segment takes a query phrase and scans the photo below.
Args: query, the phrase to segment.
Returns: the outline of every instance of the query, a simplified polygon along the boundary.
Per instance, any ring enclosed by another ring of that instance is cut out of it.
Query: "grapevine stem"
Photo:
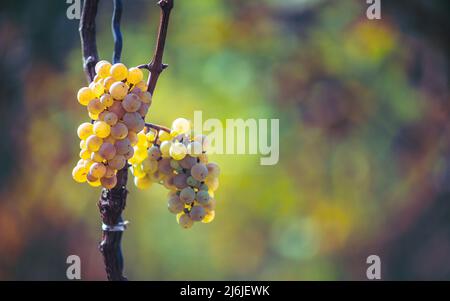
[[[114,6],[112,22],[112,30],[114,41],[113,63],[114,64],[120,62],[121,58],[122,48],[122,36],[120,27],[120,23],[122,12],[123,7],[122,2],[122,0],[114,0]]]
[[[145,127],[154,129],[159,131],[162,130],[167,132],[170,133],[170,129],[166,127],[163,126],[150,123],[145,123]]]

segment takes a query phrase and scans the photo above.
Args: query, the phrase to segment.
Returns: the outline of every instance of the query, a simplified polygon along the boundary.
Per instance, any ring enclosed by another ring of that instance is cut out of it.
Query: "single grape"
[[[145,82],[146,81],[142,81],[138,82],[135,86],[137,88],[142,91],[147,91],[147,86]]]
[[[191,169],[191,174],[196,180],[200,181],[204,181],[208,174],[208,170],[206,166],[205,165],[201,163],[196,163]]]
[[[184,157],[183,159],[179,161],[180,166],[186,169],[190,169],[197,163],[197,159],[188,155],[189,156]]]
[[[90,83],[89,87],[93,92],[95,96],[96,97],[100,97],[104,92],[104,87],[102,83],[93,81],[93,82]]]
[[[124,83],[119,81],[112,84],[109,89],[109,94],[116,100],[120,100],[124,99],[128,92],[128,86]]]
[[[129,113],[131,112],[128,112],[124,114],[123,119],[124,124],[128,127],[128,129],[136,132],[140,132],[145,126],[145,123],[143,119],[140,115],[139,113],[135,112]]]
[[[191,176],[189,176],[186,181],[189,186],[194,187],[199,187],[201,183],[201,182],[198,181]]]
[[[98,61],[95,67],[95,71],[97,75],[104,78],[108,76],[109,76],[110,72],[111,65],[108,61],[104,60]]]
[[[177,119],[173,121],[171,130],[177,134],[182,134],[187,133],[190,129],[190,123],[187,119],[183,118],[177,118]]]
[[[110,112],[106,111],[101,114],[105,113],[103,117],[103,121],[107,123],[110,127],[111,126],[115,125],[118,121],[118,117],[114,112]]]
[[[117,81],[121,81],[126,79],[128,75],[128,70],[126,66],[124,64],[120,63],[115,63],[117,64],[112,65],[110,69],[110,73],[113,78]]]
[[[209,202],[210,198],[208,191],[203,190],[199,190],[196,194],[196,198],[197,202],[201,204],[201,205],[205,205]]]
[[[156,137],[156,135],[154,131],[152,130],[150,130],[146,135],[147,141],[150,142],[154,142]]]
[[[111,133],[110,133],[113,138],[118,140],[123,139],[128,136],[128,129],[126,125],[120,122],[115,125],[111,127]]]
[[[132,171],[134,176],[138,178],[141,178],[146,176],[146,172],[142,169],[142,165],[140,164],[136,165],[133,165]]]
[[[157,146],[153,146],[148,149],[148,156],[153,159],[156,160],[160,158],[161,157],[161,153],[159,148]]]
[[[163,130],[160,130],[158,136],[158,137],[161,142],[171,140],[172,138],[172,136],[167,132]]]
[[[110,166],[108,166],[110,165],[106,166],[106,171],[104,177],[109,178],[114,176],[115,174],[116,176],[116,170]]]
[[[114,145],[108,142],[104,142],[101,146],[98,152],[104,159],[109,160],[110,160],[115,157],[116,153],[116,149]]]
[[[189,143],[187,147],[187,152],[190,156],[195,157],[197,157],[201,155],[202,153],[202,146],[199,142],[195,141]]]
[[[168,158],[164,158],[158,161],[158,170],[165,175],[169,175],[172,174],[172,169],[170,165],[170,159]]]
[[[190,215],[191,219],[194,221],[200,221],[205,217],[206,213],[205,209],[204,208],[200,206],[195,205],[191,208]]]
[[[164,158],[169,158],[170,156],[170,149],[172,145],[172,142],[170,141],[163,141],[160,146],[161,156]]]
[[[179,216],[178,221],[179,225],[185,229],[191,228],[193,224],[193,221],[189,215],[183,213],[183,214]]]
[[[95,98],[95,96],[92,90],[88,87],[84,87],[80,89],[77,94],[77,98],[79,103],[84,106],[87,106],[90,101]]]
[[[199,162],[205,164],[209,163],[208,162],[208,157],[206,153],[203,153],[199,155],[198,158]]]
[[[125,159],[127,160],[131,159],[134,155],[134,148],[130,145],[128,148],[127,152],[124,155]]]
[[[106,77],[103,81],[103,84],[105,88],[106,91],[110,91],[109,90],[112,84],[116,82],[114,78],[111,76]]]
[[[128,70],[128,72],[127,81],[132,84],[134,85],[138,83],[143,79],[143,75],[142,71],[139,68],[133,67]]]
[[[95,135],[90,135],[86,140],[86,145],[88,150],[92,152],[94,152],[98,151],[103,142],[103,139]]]
[[[92,152],[91,155],[91,160],[95,162],[101,163],[105,160],[103,156],[102,156],[97,152]]]
[[[184,208],[184,203],[180,200],[179,196],[175,194],[175,195],[170,196],[169,200],[168,201],[168,210],[172,213],[176,214],[182,212]]]
[[[134,147],[134,152],[133,159],[137,162],[141,162],[147,158],[148,158],[148,154],[146,149],[145,148],[141,148],[137,146]]]
[[[209,187],[204,183],[199,186],[199,190],[201,190],[208,191],[209,189]]]
[[[132,145],[131,144],[128,138],[124,138],[124,139],[116,141],[114,146],[115,146],[117,153],[118,154],[123,155],[128,152],[128,148]]]
[[[98,179],[95,181],[89,181],[88,179],[87,183],[92,187],[99,187],[101,184],[100,180]]]
[[[152,94],[151,96],[150,92],[146,91],[146,88],[142,90],[143,92],[139,94],[141,101],[145,104],[146,104],[150,105],[152,101]]]
[[[88,116],[89,116],[91,120],[98,120],[99,116],[99,114],[93,114],[90,112],[88,112]]]
[[[75,166],[72,172],[72,176],[75,181],[79,183],[82,183],[87,181],[87,174],[88,172],[86,167],[82,165],[79,165]]]
[[[219,182],[218,178],[213,177],[209,177],[205,179],[205,184],[208,185],[210,191],[216,191],[217,190],[219,186]]]
[[[220,174],[220,169],[219,165],[213,162],[206,164],[206,166],[208,170],[208,176],[218,177]]]
[[[132,131],[129,130],[127,137],[129,139],[131,147],[132,146],[133,146],[137,145],[138,141],[138,137],[136,132]]]
[[[117,170],[119,170],[126,166],[126,160],[124,156],[122,155],[116,155],[115,157],[109,160],[108,161],[108,165]]]
[[[180,193],[180,199],[185,203],[190,203],[194,201],[195,197],[195,191],[190,187],[186,187],[182,189]]]
[[[105,138],[109,136],[111,131],[111,129],[110,125],[103,121],[96,121],[95,123],[94,121],[93,130],[95,135],[101,138]]]
[[[147,158],[142,161],[142,169],[146,172],[148,173],[152,173],[158,170],[158,161],[152,160],[148,158]]]
[[[174,177],[174,185],[179,189],[183,189],[187,187],[188,186],[186,181],[188,176],[186,174],[182,173],[178,174]]]
[[[84,140],[80,140],[80,149],[82,150],[87,149],[86,145],[86,141]]]
[[[113,177],[102,177],[100,180],[102,186],[107,189],[111,189],[115,187],[117,183],[117,179],[116,175],[111,176]]]
[[[177,160],[181,160],[186,156],[187,150],[184,144],[183,144],[179,142],[176,142],[172,144],[170,148],[170,155],[173,159]]]
[[[148,112],[150,106],[149,105],[149,104],[142,103],[139,110],[138,111],[138,112],[141,116],[142,117],[144,118]]]
[[[77,130],[78,137],[83,140],[87,139],[89,136],[93,134],[93,125],[90,123],[85,122],[80,125]]]
[[[122,105],[126,112],[135,112],[139,110],[141,106],[141,102],[139,98],[136,94],[131,93],[127,95],[122,102]]]
[[[98,179],[102,178],[105,175],[106,171],[106,167],[104,164],[95,162],[97,163],[92,164],[92,165],[90,168],[89,173],[94,177]]]
[[[96,115],[100,114],[105,108],[98,98],[94,98],[96,99],[93,99],[88,103],[87,108],[89,113]]]
[[[113,97],[109,94],[105,94],[100,97],[100,101],[103,105],[103,106],[107,108],[112,106],[114,102],[114,101]]]

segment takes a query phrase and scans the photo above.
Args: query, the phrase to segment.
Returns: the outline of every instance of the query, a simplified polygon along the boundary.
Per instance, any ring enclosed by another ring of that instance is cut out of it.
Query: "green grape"
[[[174,177],[174,184],[178,189],[182,189],[188,186],[186,181],[188,176],[186,174],[182,173],[178,174]]]
[[[84,140],[88,138],[89,136],[93,134],[93,125],[90,123],[85,122],[85,123],[80,124],[80,125],[77,130],[78,137],[82,140]]]
[[[191,169],[191,174],[196,180],[200,181],[204,181],[208,174],[208,170],[206,166],[205,165],[201,163],[196,163]]]
[[[190,216],[193,221],[200,221],[205,217],[206,213],[205,209],[201,206],[194,205],[191,209],[190,212]]]
[[[195,197],[195,191],[190,187],[185,187],[187,188],[183,188],[180,193],[180,199],[185,203],[190,203],[194,201]]]
[[[175,133],[178,134],[182,134],[187,133],[190,129],[190,123],[187,119],[183,118],[177,118],[177,119],[173,121],[171,130]]]
[[[148,156],[153,159],[156,160],[160,158],[161,157],[161,153],[159,148],[157,146],[153,146],[148,149]]]
[[[193,221],[189,215],[183,213],[178,217],[177,218],[179,225],[185,229],[191,228],[193,224]]]
[[[172,139],[172,138],[171,134],[163,130],[160,130],[158,136],[158,137],[161,142],[166,141],[168,141]]]
[[[103,142],[103,139],[97,136],[93,135],[90,135],[86,140],[86,146],[89,151],[94,152],[98,151]]]
[[[115,187],[117,183],[117,179],[116,175],[111,176],[113,177],[102,177],[100,180],[102,186],[107,189],[111,189]]]
[[[124,83],[119,81],[112,84],[109,89],[109,94],[116,100],[123,100],[128,93],[128,86]]]
[[[89,172],[92,176],[98,179],[102,178],[105,175],[106,171],[106,167],[104,164],[95,162],[91,166]]]
[[[179,196],[175,194],[175,195],[170,196],[169,200],[168,201],[168,210],[172,213],[177,214],[183,211],[184,209],[184,203],[180,200]]]
[[[120,63],[115,63],[117,64],[112,65],[110,69],[110,73],[113,78],[117,81],[121,81],[126,79],[128,75],[128,70],[126,66],[124,64]]]
[[[170,148],[170,155],[173,159],[177,160],[181,160],[186,156],[187,150],[184,144],[183,144],[179,142],[176,142],[172,144]]]
[[[203,190],[199,190],[196,194],[196,198],[197,202],[201,204],[201,205],[205,205],[209,202],[210,198],[208,191]]]
[[[82,149],[79,154],[80,158],[85,160],[91,157],[91,151],[90,151],[86,149]]]
[[[91,89],[96,97],[100,97],[104,92],[104,87],[102,83],[93,81],[93,82],[90,83],[89,88],[91,88]]]
[[[172,142],[170,141],[163,141],[160,146],[161,156],[164,158],[169,158],[170,156],[170,149],[172,145]]]
[[[126,112],[135,112],[139,110],[141,106],[141,102],[139,98],[136,94],[131,93],[127,95],[122,102],[122,105]]]
[[[199,190],[201,190],[208,191],[209,189],[209,187],[204,183],[199,186]]]
[[[101,146],[98,152],[104,159],[109,160],[110,160],[115,157],[116,153],[116,149],[113,144],[112,144],[108,142],[104,142]]]
[[[138,83],[143,80],[143,75],[142,71],[138,68],[137,67],[133,67],[128,70],[128,72],[127,81],[132,84],[134,85]]]
[[[111,129],[110,125],[103,121],[97,121],[95,122],[94,123],[93,130],[95,135],[101,138],[105,138],[109,136],[111,131]]]
[[[128,134],[128,129],[126,125],[120,122],[115,125],[111,127],[111,136],[115,139],[119,139],[117,140],[124,139]]]

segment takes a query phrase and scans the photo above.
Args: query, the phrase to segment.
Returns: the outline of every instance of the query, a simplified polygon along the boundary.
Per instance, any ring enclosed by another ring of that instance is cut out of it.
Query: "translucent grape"
[[[81,150],[79,155],[81,159],[84,159],[85,160],[91,157],[91,151],[87,150],[88,149],[85,149]]]
[[[82,183],[87,181],[87,169],[85,166],[81,165],[76,165],[78,166],[75,166],[72,172],[72,176],[75,181],[79,183]]]
[[[150,130],[146,135],[147,141],[150,142],[154,142],[156,137],[156,135],[154,131]]]
[[[140,147],[146,148],[150,145],[149,144],[147,140],[146,135],[144,132],[144,131],[140,131],[137,135],[137,139],[138,139],[137,145]]]
[[[94,114],[90,112],[88,112],[88,117],[89,115],[90,119],[94,120],[98,120],[99,116],[98,114]]]
[[[100,180],[102,186],[107,189],[111,189],[115,187],[117,183],[117,178],[114,174],[112,177],[102,177]]]
[[[116,170],[110,166],[108,166],[110,165],[106,166],[106,171],[104,177],[109,178],[114,176],[115,174],[116,176]]]
[[[103,84],[105,88],[106,91],[109,91],[110,88],[113,83],[116,82],[114,78],[111,76],[106,77],[103,81]]]
[[[101,163],[105,160],[103,156],[102,156],[97,152],[92,152],[91,155],[91,160],[95,162]]]
[[[217,190],[219,186],[219,182],[218,178],[213,177],[209,177],[205,179],[205,184],[208,185],[210,191],[216,191]]]
[[[93,134],[93,125],[90,123],[85,122],[80,125],[77,130],[78,137],[83,140],[87,139],[89,136]]]
[[[158,170],[158,161],[152,160],[148,158],[147,158],[143,160],[141,164],[142,164],[142,168],[145,172],[150,173],[152,173]]]
[[[203,223],[209,223],[213,221],[215,217],[215,212],[216,211],[212,210],[208,212],[207,211],[204,217],[201,221]]]
[[[142,169],[142,165],[140,164],[136,165],[134,165],[132,169],[133,175],[136,177],[141,178],[146,176],[146,172]]]
[[[108,61],[104,60],[101,60],[96,64],[95,69],[96,74],[104,78],[108,76],[109,76],[110,72],[111,65]]]
[[[206,166],[208,170],[208,174],[209,176],[218,177],[220,174],[220,169],[219,165],[213,162],[206,164]]]
[[[146,176],[142,178],[134,178],[134,183],[137,188],[142,189],[146,189],[150,187],[152,183],[151,178],[147,176]]]
[[[101,184],[100,180],[98,179],[95,181],[89,181],[89,180],[87,181],[90,186],[93,187],[99,187]]]
[[[134,154],[133,159],[137,160],[135,161],[137,162],[141,162],[147,158],[148,156],[147,152],[145,148],[141,148],[136,146],[134,148]]]
[[[180,199],[185,203],[190,203],[194,201],[196,193],[195,192],[191,187],[186,187],[182,189],[180,193]]]
[[[170,149],[172,145],[172,142],[170,141],[163,141],[160,146],[161,156],[164,158],[166,158],[170,157]]]
[[[87,106],[90,101],[95,98],[95,96],[93,92],[90,88],[86,87],[84,87],[80,89],[77,94],[77,98],[79,103],[84,106]]]
[[[174,185],[179,189],[183,189],[187,187],[188,186],[186,181],[188,176],[186,174],[182,173],[178,174],[174,177]]]
[[[86,145],[88,150],[92,152],[94,152],[98,151],[103,142],[103,139],[95,135],[90,135],[86,140]]]
[[[132,146],[133,146],[137,145],[138,141],[138,134],[137,136],[136,132],[132,131],[129,130],[127,137],[129,139],[131,147]]]
[[[115,63],[117,64],[112,65],[110,69],[110,73],[113,78],[117,81],[121,81],[126,79],[128,75],[128,70],[126,66],[124,64],[120,63]]]
[[[100,97],[100,101],[103,105],[103,106],[107,108],[108,107],[112,106],[114,102],[114,101],[113,97],[109,94],[105,94]]]
[[[123,139],[128,136],[128,129],[126,125],[120,122],[115,125],[111,127],[111,131],[110,133],[113,138],[118,140]]]
[[[142,71],[139,68],[133,67],[128,70],[128,72],[127,81],[133,85],[138,83],[143,80],[143,75]]]
[[[159,148],[156,146],[152,146],[152,147],[148,149],[148,156],[153,159],[156,160],[160,158],[161,157],[161,153]]]
[[[116,100],[120,100],[124,99],[128,92],[128,86],[124,83],[119,81],[114,83],[110,86],[109,91],[110,95]]]
[[[110,125],[103,121],[96,121],[93,126],[93,130],[95,135],[101,138],[105,138],[109,136],[111,132],[111,128]]]
[[[94,98],[96,99],[93,99],[88,103],[87,108],[89,113],[96,115],[100,114],[105,108],[98,98]]]
[[[202,146],[199,142],[195,141],[189,143],[187,147],[187,152],[190,156],[195,157],[197,157],[201,155],[202,153]]]
[[[163,130],[160,130],[158,135],[159,139],[161,142],[171,140],[172,138],[172,136],[167,132]]]
[[[186,156],[187,152],[186,146],[183,144],[179,142],[176,142],[172,144],[170,148],[170,155],[173,159],[177,160],[181,160]]]
[[[104,142],[101,146],[98,152],[104,159],[109,160],[110,160],[115,157],[116,153],[116,149],[114,145],[108,142]]]
[[[190,123],[187,119],[183,118],[177,118],[177,119],[173,121],[171,130],[177,134],[182,134],[187,133],[190,129]]]
[[[191,169],[191,174],[196,180],[200,181],[204,181],[208,174],[208,170],[206,166],[205,165],[201,163],[196,163]]]
[[[143,81],[138,82],[135,86],[137,88],[142,91],[147,91],[147,86],[145,82]]]
[[[104,164],[96,162],[91,165],[89,172],[92,176],[98,179],[102,178],[105,175],[106,171],[106,167]]]
[[[82,149],[86,149],[86,141],[84,140],[80,140],[80,145],[79,143],[80,149],[84,150]]]
[[[135,112],[139,110],[141,106],[142,103],[139,98],[136,94],[131,93],[127,95],[122,102],[122,105],[126,112]]]
[[[100,97],[104,92],[104,87],[102,83],[98,82],[91,82],[89,86],[93,92],[95,96],[96,97]]]
[[[200,221],[205,217],[206,213],[205,209],[201,206],[194,205],[191,209],[190,214],[191,219],[194,221]]]
[[[115,157],[109,160],[108,161],[108,165],[117,170],[119,170],[126,166],[126,160],[124,156],[122,155],[116,155]]]

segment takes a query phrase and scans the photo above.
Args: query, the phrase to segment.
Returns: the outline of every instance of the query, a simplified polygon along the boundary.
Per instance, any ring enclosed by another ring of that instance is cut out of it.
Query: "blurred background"
[[[259,166],[259,155],[214,155],[210,158],[221,165],[220,187],[216,194],[217,202],[216,219],[210,224],[196,224],[191,230],[183,230],[166,208],[166,189],[159,184],[140,192],[132,184],[124,217],[131,222],[124,236],[125,275],[135,280],[366,280],[366,258],[373,253],[381,257],[382,278],[388,280],[450,280],[450,135],[448,1],[407,0],[381,1],[382,20],[367,20],[367,1],[271,0],[177,0],[172,14],[164,59],[170,66],[161,76],[147,121],[168,125],[177,117],[192,118],[194,110],[203,110],[203,118],[280,118],[280,162],[273,166]],[[105,280],[102,258],[97,248],[101,232],[97,201],[101,189],[75,183],[70,172],[78,160],[79,142],[76,133],[77,125],[89,118],[76,99],[77,90],[86,84],[82,68],[78,21],[66,18],[67,1],[23,1],[2,1],[0,9],[0,117],[2,137],[0,147],[0,280],[66,280],[66,257],[73,253],[81,257],[83,280]],[[124,38],[123,61],[128,67],[149,62],[154,48],[159,12],[156,1],[125,0],[122,24]],[[101,59],[111,60],[113,43],[110,28],[112,1],[101,0],[97,20],[97,40]]]

